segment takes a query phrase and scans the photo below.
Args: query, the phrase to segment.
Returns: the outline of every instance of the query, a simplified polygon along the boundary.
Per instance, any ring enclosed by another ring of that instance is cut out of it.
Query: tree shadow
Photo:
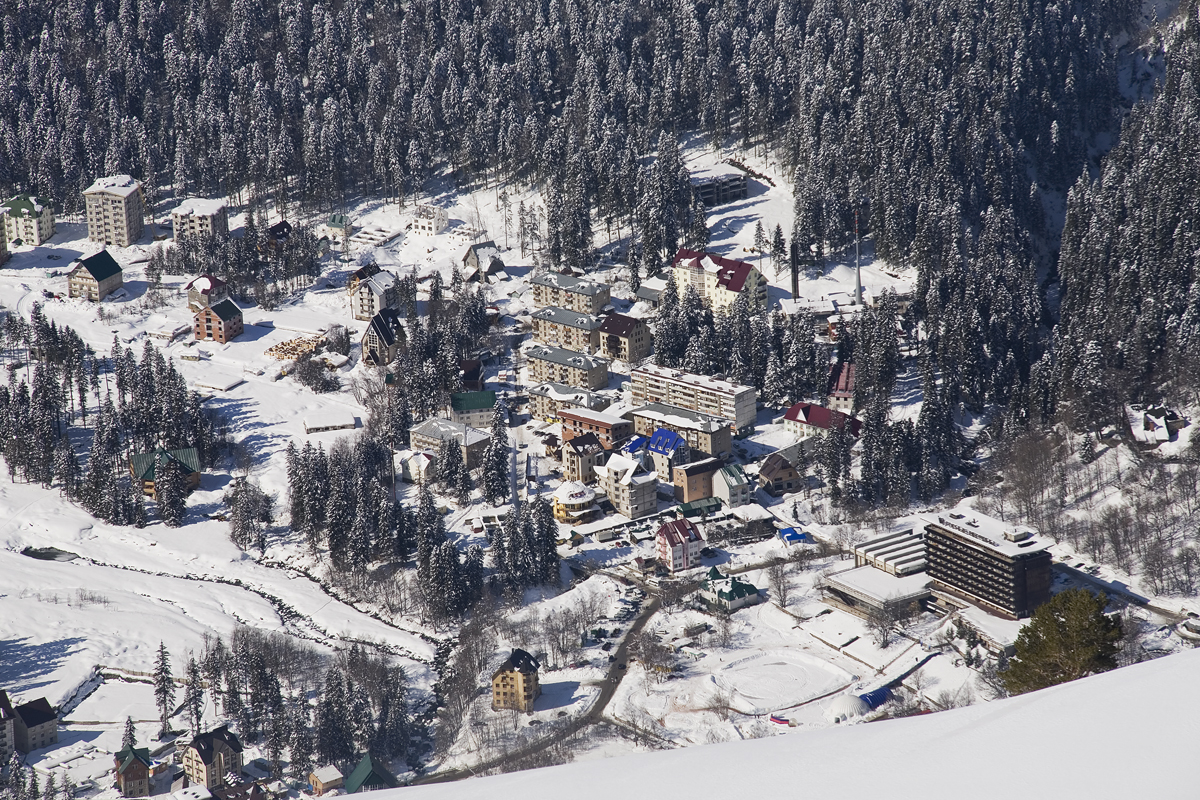
[[[541,684],[542,694],[535,702],[534,711],[545,711],[572,706],[576,700],[576,693],[580,686],[579,681],[562,681],[549,684]]]
[[[86,640],[81,637],[70,637],[47,642],[33,642],[26,638],[0,639],[0,685],[11,691],[23,694],[50,684],[51,680],[44,680],[67,658],[80,650]]]

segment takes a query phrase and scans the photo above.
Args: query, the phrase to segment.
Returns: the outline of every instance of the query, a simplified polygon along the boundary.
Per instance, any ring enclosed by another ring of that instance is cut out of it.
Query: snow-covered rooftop
[[[122,197],[126,197],[140,189],[141,183],[128,175],[116,175],[97,178],[83,194],[101,193],[114,194]]]
[[[1010,558],[1027,555],[1047,549],[1051,542],[1036,540],[1037,531],[1028,526],[1011,524],[980,513],[968,507],[960,510],[921,517],[927,525],[933,525],[960,535],[963,541],[997,552]]]
[[[862,566],[826,576],[826,580],[832,585],[844,587],[881,603],[895,601],[901,601],[918,597],[926,593],[930,580],[926,573],[921,572],[899,577],[870,566]]]
[[[219,200],[196,198],[188,198],[172,211],[172,215],[185,216],[214,216],[226,208],[226,202]]]

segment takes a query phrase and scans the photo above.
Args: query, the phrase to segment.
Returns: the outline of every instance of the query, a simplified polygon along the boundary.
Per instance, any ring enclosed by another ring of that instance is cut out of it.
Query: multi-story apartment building
[[[188,237],[228,236],[227,206],[223,201],[195,198],[189,198],[171,212],[173,235],[176,240]]]
[[[616,313],[606,316],[599,328],[599,341],[602,354],[609,358],[635,363],[651,353],[653,339],[648,325],[644,320]]]
[[[844,363],[830,367],[827,392],[829,408],[845,414],[850,414],[854,411],[855,397],[855,365],[851,363]]]
[[[121,247],[128,247],[137,242],[143,234],[145,209],[142,184],[127,174],[98,178],[84,193],[89,240]]]
[[[375,315],[368,324],[361,340],[361,351],[363,360],[376,366],[384,366],[391,363],[395,358],[398,350],[407,338],[396,309],[385,308]]]
[[[479,429],[489,429],[493,420],[496,401],[496,393],[492,391],[454,393],[450,395],[450,401],[447,409],[449,417],[452,421]]]
[[[723,462],[715,457],[685,464],[673,466],[672,477],[675,499],[681,503],[689,503],[714,497],[714,476],[723,468]]]
[[[68,297],[80,297],[96,303],[123,285],[123,272],[120,266],[107,251],[102,251],[89,257],[79,259],[68,273]]]
[[[52,204],[43,198],[29,195],[17,195],[0,205],[0,216],[3,216],[3,226],[9,242],[20,240],[24,245],[39,246],[55,234],[55,218]]]
[[[705,542],[697,526],[690,519],[682,518],[662,523],[656,534],[656,556],[660,564],[672,572],[678,572],[700,565],[700,552],[705,547]]]
[[[784,429],[798,438],[803,439],[824,431],[835,429],[842,429],[856,438],[861,432],[861,421],[842,412],[806,402],[800,402],[790,407],[784,416]]]
[[[534,339],[545,344],[590,354],[596,353],[600,347],[601,337],[601,320],[593,315],[553,306],[549,306],[540,309],[532,314],[532,323]]]
[[[592,432],[584,435],[575,437],[563,443],[561,450],[561,456],[563,467],[563,477],[565,481],[575,481],[583,483],[592,483],[596,478],[595,466],[604,462],[608,455],[598,437]]]
[[[726,258],[701,251],[694,251],[681,248],[676,254],[673,264],[673,271],[678,290],[682,294],[687,286],[692,286],[714,311],[731,306],[743,291],[748,294],[752,308],[765,309],[767,305],[767,280],[751,263]]]
[[[422,450],[438,454],[442,441],[452,439],[460,445],[464,463],[468,469],[473,469],[480,464],[491,437],[487,432],[446,419],[430,418],[410,428],[410,443],[413,450]]]
[[[533,417],[549,421],[557,421],[561,410],[578,408],[599,411],[610,406],[610,401],[607,397],[585,390],[559,383],[550,382],[535,386],[527,392]]]
[[[356,320],[369,321],[384,309],[396,309],[399,305],[399,294],[395,275],[387,271],[382,271],[359,282],[352,297],[353,315]]]
[[[548,272],[534,277],[531,282],[533,288],[535,304],[539,306],[556,306],[579,312],[595,315],[611,302],[609,285],[558,273]]]
[[[562,440],[565,442],[588,433],[594,433],[604,448],[611,449],[615,443],[634,433],[632,423],[621,417],[584,409],[564,409],[559,414],[562,424]]]
[[[676,432],[685,438],[690,448],[698,454],[727,458],[731,453],[733,420],[716,417],[661,403],[650,403],[630,411],[636,435],[648,436],[658,429],[663,428]]]
[[[213,790],[227,785],[226,776],[231,773],[239,777],[243,771],[243,747],[237,736],[222,725],[214,730],[198,735],[183,749],[182,762],[187,779],[192,783]]]
[[[605,464],[595,466],[595,470],[600,486],[617,512],[631,519],[635,519],[653,514],[657,511],[657,476],[643,468],[639,462],[618,453],[609,458]]]
[[[510,709],[525,712],[532,712],[534,702],[540,694],[538,671],[540,666],[538,661],[526,651],[516,648],[509,657],[492,676],[492,706],[493,710]]]
[[[7,764],[15,749],[15,737],[16,715],[6,691],[0,688],[0,763]]]
[[[721,500],[727,508],[736,508],[749,503],[754,488],[738,464],[731,463],[726,465],[713,476],[713,496]]]
[[[445,230],[449,222],[448,213],[446,209],[428,204],[420,204],[416,207],[411,228],[411,233],[430,236],[439,234]]]
[[[688,410],[732,420],[737,431],[750,430],[755,424],[757,394],[755,388],[655,365],[647,365],[633,368],[631,375],[633,401],[640,404],[657,403],[676,406]]]
[[[1034,529],[1023,526],[1015,526],[973,511],[966,513],[946,513],[925,519],[927,571],[935,597],[954,606],[956,600],[979,605],[989,612],[1011,619],[1027,618],[1039,605],[1049,600],[1052,577],[1049,542],[1037,540]]]
[[[540,345],[529,349],[526,353],[530,380],[538,382],[557,382],[589,390],[606,388],[608,384],[608,371],[607,362],[602,359],[582,353],[551,346]]]
[[[244,332],[243,312],[232,300],[224,299],[212,306],[204,306],[195,314],[193,328],[196,340],[208,339],[221,344],[231,341]]]
[[[9,259],[10,255],[7,245],[7,236],[6,227],[4,224],[0,224],[0,264],[4,263]]]

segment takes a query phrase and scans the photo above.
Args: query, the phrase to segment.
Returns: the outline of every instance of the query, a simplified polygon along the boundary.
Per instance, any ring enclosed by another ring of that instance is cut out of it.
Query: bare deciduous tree
[[[790,584],[786,561],[780,558],[767,567],[765,571],[768,583],[768,588],[775,603],[786,610],[790,593]]]

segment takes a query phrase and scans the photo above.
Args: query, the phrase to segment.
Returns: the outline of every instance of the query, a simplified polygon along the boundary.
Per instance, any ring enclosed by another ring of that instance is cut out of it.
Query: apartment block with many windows
[[[736,432],[753,429],[756,418],[757,391],[752,387],[740,385],[718,379],[654,365],[646,365],[632,369],[631,376],[633,401],[638,404],[659,403],[676,406],[690,411],[733,420]]]

